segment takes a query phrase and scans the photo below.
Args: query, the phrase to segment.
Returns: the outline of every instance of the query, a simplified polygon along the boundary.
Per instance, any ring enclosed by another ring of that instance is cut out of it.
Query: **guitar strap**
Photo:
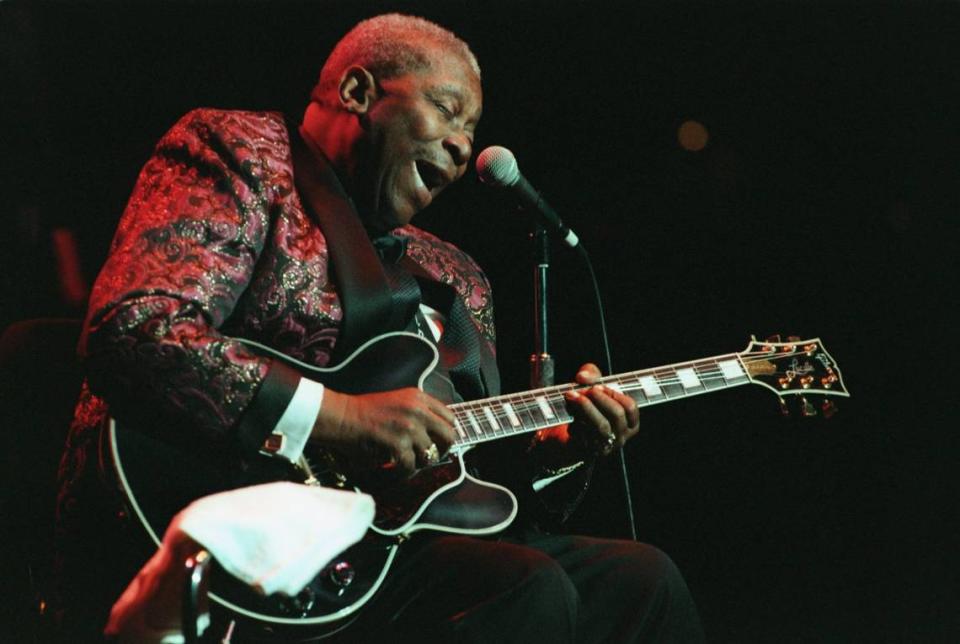
[[[355,207],[324,155],[309,144],[296,125],[288,123],[295,183],[307,212],[312,216],[326,238],[333,278],[337,284],[343,317],[339,334],[330,363],[337,364],[364,342],[384,332],[403,329],[407,326],[418,301],[419,293],[408,292],[397,298],[375,248],[362,224]]]

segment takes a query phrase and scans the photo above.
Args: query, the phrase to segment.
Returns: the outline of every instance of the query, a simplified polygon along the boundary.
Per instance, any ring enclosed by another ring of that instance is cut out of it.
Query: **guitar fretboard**
[[[580,385],[566,384],[551,387],[450,405],[456,419],[457,438],[455,445],[472,445],[516,434],[534,431],[570,422],[573,418],[566,409],[565,393],[571,390],[585,388]],[[642,407],[745,384],[751,383],[739,354],[734,353],[721,356],[605,377],[598,382],[631,396]]]

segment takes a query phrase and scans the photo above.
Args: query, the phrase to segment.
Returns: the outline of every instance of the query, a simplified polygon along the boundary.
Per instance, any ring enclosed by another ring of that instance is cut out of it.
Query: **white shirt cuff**
[[[324,387],[321,383],[305,378],[301,378],[294,394],[286,409],[262,448],[261,453],[285,458],[291,462],[295,462],[300,458],[308,440],[322,404]],[[438,341],[442,333],[445,320],[443,315],[431,307],[421,304],[420,309],[423,314],[434,340]]]
[[[301,378],[295,392],[283,414],[277,423],[266,443],[263,452],[273,456],[282,457],[294,463],[300,458],[308,440],[322,404],[324,385],[306,378]]]

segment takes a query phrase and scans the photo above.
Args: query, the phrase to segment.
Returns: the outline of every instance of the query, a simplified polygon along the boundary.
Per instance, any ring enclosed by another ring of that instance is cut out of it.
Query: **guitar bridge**
[[[316,457],[321,460],[325,470],[334,479],[328,484],[340,489],[346,489],[348,481],[347,477],[336,470],[336,460],[333,454],[327,450],[321,449],[316,451]],[[314,486],[322,486],[325,484],[317,476],[314,471],[314,468],[305,454],[299,458],[296,466],[304,476],[303,484]]]

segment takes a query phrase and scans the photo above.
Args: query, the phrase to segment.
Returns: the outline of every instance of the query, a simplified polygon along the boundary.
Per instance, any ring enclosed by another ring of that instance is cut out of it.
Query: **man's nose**
[[[444,139],[443,144],[444,148],[451,156],[458,169],[467,164],[472,154],[472,144],[469,138],[463,132],[457,132],[449,135]]]

